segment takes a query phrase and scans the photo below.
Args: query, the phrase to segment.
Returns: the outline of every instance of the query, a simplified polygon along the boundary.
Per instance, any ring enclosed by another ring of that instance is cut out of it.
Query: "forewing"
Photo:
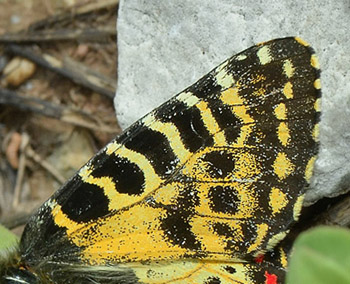
[[[319,67],[312,49],[304,42],[296,38],[284,38],[257,45],[232,57],[187,89],[137,122],[103,149],[89,162],[64,186],[42,206],[26,227],[21,242],[23,259],[34,264],[37,259],[56,262],[79,262],[90,264],[125,263],[147,261],[176,260],[185,258],[230,261],[254,258],[274,246],[288,232],[288,225],[298,218],[306,186],[310,179],[317,149],[320,94]]]

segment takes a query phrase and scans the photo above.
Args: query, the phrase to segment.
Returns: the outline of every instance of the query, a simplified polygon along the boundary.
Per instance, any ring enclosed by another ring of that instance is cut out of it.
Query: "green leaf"
[[[0,223],[0,251],[7,249],[11,249],[10,248],[15,246],[18,242],[18,237],[14,234],[8,230],[3,226]]]
[[[287,274],[287,284],[303,283],[310,284],[350,284],[350,230],[332,227],[319,227],[301,234],[294,243],[294,247],[289,265],[289,271]]]

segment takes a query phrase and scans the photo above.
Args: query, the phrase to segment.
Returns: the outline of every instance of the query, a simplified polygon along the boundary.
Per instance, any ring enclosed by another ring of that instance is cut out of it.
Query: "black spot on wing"
[[[63,213],[64,213],[72,220],[76,222],[86,222],[90,221],[95,220],[109,213],[108,207],[109,201],[102,188],[98,186],[86,183],[79,180],[72,180],[64,186],[70,194],[69,196],[65,196],[59,195],[57,198],[57,203],[61,205]]]
[[[167,210],[166,216],[160,220],[161,222],[161,227],[164,233],[165,238],[167,238],[171,243],[187,249],[194,250],[199,250],[201,247],[201,245],[192,231],[191,220],[195,212],[194,207],[198,205],[200,201],[198,195],[195,185],[191,184],[186,184],[184,189],[181,193],[177,200],[176,204],[172,206],[166,208]]]
[[[206,165],[208,174],[214,179],[221,179],[225,178],[228,174],[232,173],[235,167],[234,158],[232,154],[222,150],[218,151],[213,151],[208,153],[202,158]]]
[[[220,222],[215,222],[212,227],[215,233],[220,236],[224,237],[225,242],[226,244],[224,249],[236,251],[235,250],[235,245],[236,243],[233,238],[236,234],[237,236],[237,232],[232,228],[228,224]]]
[[[226,265],[228,266],[225,266],[224,268],[228,273],[233,274],[237,272],[237,271],[234,267],[230,266]]]
[[[204,283],[207,284],[220,284],[222,283],[219,277],[211,276],[206,279]]]
[[[189,249],[194,250],[200,250],[200,242],[196,238],[196,237],[192,231],[192,227],[190,224],[190,220],[191,212],[183,212],[179,213],[178,211],[174,210],[171,211],[169,210],[166,218],[162,219],[161,224],[161,229],[165,232],[165,236],[171,243],[180,247]]]
[[[112,179],[116,186],[116,190],[120,193],[123,193],[131,195],[139,195],[143,193],[144,189],[145,178],[143,172],[136,164],[129,161],[125,158],[120,157],[113,154],[103,163],[103,166],[95,169],[93,173],[93,177],[104,177],[104,176],[112,178]]]
[[[150,161],[153,166],[156,173],[163,177],[171,175],[174,171],[178,163],[178,159],[174,153],[166,137],[161,133],[150,129],[145,126],[138,128],[137,136],[136,134],[125,142],[127,148],[142,154]]]
[[[237,208],[240,201],[239,197],[237,196],[237,192],[232,187],[228,186],[224,186],[218,185],[219,186],[214,186],[210,188],[208,194],[209,202],[209,206],[214,212],[223,213],[233,214],[237,213]]]
[[[234,235],[234,230],[227,224],[219,222],[216,222],[213,226],[214,231],[219,235],[222,236],[229,238]]]
[[[214,142],[212,137],[206,128],[201,118],[200,111],[195,107],[188,107],[182,102],[176,100],[172,100],[161,108],[156,110],[155,113],[156,118],[164,122],[170,122],[174,124],[178,129],[183,142],[186,148],[192,152],[196,152],[200,148],[204,146],[211,146]]]
[[[235,141],[239,136],[240,132],[238,126],[242,125],[241,124],[240,120],[235,116],[231,107],[222,103],[218,98],[214,98],[211,100],[209,100],[209,106],[214,117],[220,128],[224,131],[225,137],[228,143],[231,143]]]

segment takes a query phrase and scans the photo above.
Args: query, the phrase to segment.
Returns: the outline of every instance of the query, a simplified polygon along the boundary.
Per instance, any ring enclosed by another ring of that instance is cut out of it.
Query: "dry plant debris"
[[[121,131],[116,120],[112,101],[115,91],[117,77],[116,64],[116,21],[118,0],[93,1],[89,0],[61,1],[49,1],[41,0],[19,1],[4,0],[0,4],[0,143],[0,222],[12,228],[25,221],[27,217],[44,201],[76,170],[113,137]]]

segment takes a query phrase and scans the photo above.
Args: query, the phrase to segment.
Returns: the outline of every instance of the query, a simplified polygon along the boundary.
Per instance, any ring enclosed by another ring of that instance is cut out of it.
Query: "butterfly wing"
[[[22,258],[31,266],[38,265],[37,261],[55,263],[82,263],[92,265],[116,264],[191,259],[200,261],[214,261],[221,263],[252,259],[270,249],[287,234],[290,224],[296,220],[301,208],[305,187],[309,182],[318,147],[318,131],[320,95],[319,68],[313,50],[299,38],[284,38],[256,45],[229,59],[184,91],[137,122],[103,149],[43,205],[27,225],[21,241]],[[210,267],[204,262],[204,267]]]

